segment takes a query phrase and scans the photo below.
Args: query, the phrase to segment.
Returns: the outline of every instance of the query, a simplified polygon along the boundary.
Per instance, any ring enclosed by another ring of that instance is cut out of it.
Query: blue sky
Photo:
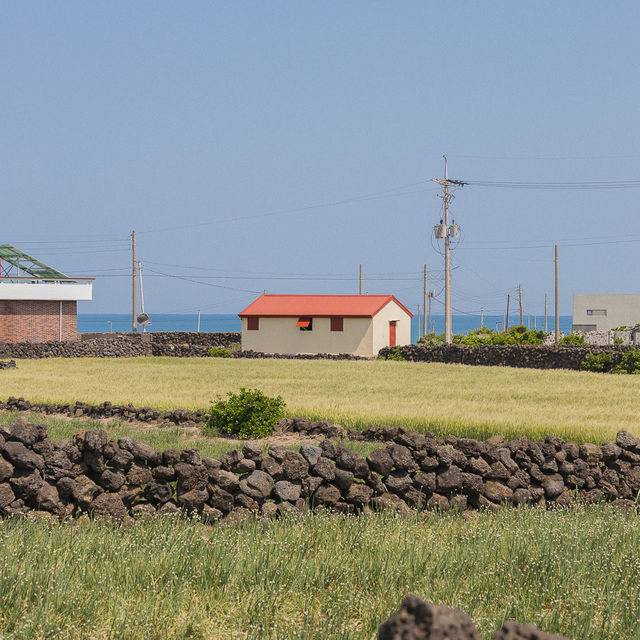
[[[363,263],[367,293],[394,293],[413,310],[422,300],[422,265],[426,262],[432,275],[430,285],[442,301],[442,256],[431,232],[441,213],[437,187],[429,179],[443,175],[442,153],[449,154],[449,176],[468,181],[547,182],[631,181],[640,179],[638,2],[617,2],[614,10],[601,2],[293,2],[0,2],[0,65],[4,93],[0,106],[0,202],[3,224],[1,243],[12,243],[71,275],[95,275],[94,302],[82,304],[83,312],[125,312],[130,309],[129,234],[136,228],[148,312],[236,313],[260,293],[357,293],[358,263]],[[469,185],[458,191],[451,211],[464,233],[453,255],[453,306],[463,312],[503,312],[507,295],[523,285],[525,312],[542,313],[545,293],[553,298],[553,244],[560,244],[561,313],[571,313],[571,293],[604,292],[637,293],[638,203],[640,189],[510,189]]]

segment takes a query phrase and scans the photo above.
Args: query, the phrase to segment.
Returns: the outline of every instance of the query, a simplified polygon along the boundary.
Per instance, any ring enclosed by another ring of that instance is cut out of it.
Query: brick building
[[[35,342],[75,340],[77,336],[77,301],[92,300],[92,278],[70,278],[10,245],[0,245],[0,342]]]

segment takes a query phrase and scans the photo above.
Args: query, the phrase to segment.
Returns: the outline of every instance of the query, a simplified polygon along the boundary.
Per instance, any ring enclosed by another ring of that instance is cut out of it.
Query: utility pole
[[[545,308],[544,315],[544,329],[545,333],[548,333],[548,297],[546,293],[545,292],[545,297],[544,310]]]
[[[507,303],[505,321],[505,333],[508,329],[509,325],[509,312],[510,298],[510,294],[507,294]]]
[[[450,180],[448,177],[448,169],[447,156],[443,154],[444,162],[444,179],[433,179],[433,181],[439,184],[443,187],[443,195],[439,196],[443,199],[444,207],[444,221],[434,227],[435,235],[437,239],[444,239],[445,243],[445,344],[451,344],[452,340],[451,313],[451,271],[450,238],[459,236],[459,226],[454,223],[449,226],[449,203],[455,196],[449,192],[449,186],[463,186],[467,183],[459,180]]]
[[[131,236],[132,238],[132,332],[137,332],[137,280],[136,282],[137,274],[136,247],[136,232],[134,229]]]
[[[480,324],[480,328],[482,329],[484,325],[484,311],[482,306],[481,308],[481,313]]]
[[[362,264],[360,264],[359,267],[359,295],[362,295],[363,289],[363,279]]]
[[[518,285],[519,299],[519,304],[520,322],[521,327],[523,324],[523,312],[522,291],[522,285],[520,284]]]
[[[558,245],[555,245],[555,343],[558,344],[559,342],[559,262]]]
[[[148,322],[148,317],[145,321],[144,316],[145,315],[144,308],[144,297],[143,288],[142,267],[142,263],[138,260],[138,267],[140,282],[141,309],[143,318],[141,318],[143,327],[143,332],[146,332],[146,325]]]
[[[197,331],[199,334],[200,330],[200,310],[198,310],[197,315]]]
[[[424,268],[423,296],[423,328],[422,335],[426,335],[427,331],[427,321],[426,314],[428,291],[427,266],[425,263]]]
[[[432,290],[428,292],[428,307],[427,328],[427,332],[429,332],[434,333],[434,329],[432,325],[431,318],[431,301],[434,296],[434,291]]]

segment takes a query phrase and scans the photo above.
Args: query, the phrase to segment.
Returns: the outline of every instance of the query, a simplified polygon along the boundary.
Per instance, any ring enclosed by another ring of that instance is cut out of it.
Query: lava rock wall
[[[205,521],[224,519],[232,522],[253,512],[269,516],[324,507],[345,514],[356,514],[365,509],[494,509],[503,504],[528,504],[568,507],[577,499],[587,502],[616,501],[633,510],[640,485],[640,440],[624,430],[618,433],[616,442],[577,445],[552,436],[535,443],[524,437],[507,442],[499,435],[484,441],[450,436],[443,440],[398,428],[393,441],[363,457],[327,439],[318,446],[304,443],[297,452],[271,445],[265,453],[260,443],[249,443],[216,459],[203,456],[197,449],[156,451],[149,444],[126,437],[109,442],[106,430],[79,431],[72,440],[50,441],[46,426],[30,424],[22,417],[11,426],[0,426],[0,514],[9,515],[37,511],[68,518],[86,512],[118,519],[149,513],[196,513]]]
[[[433,362],[482,366],[496,366],[543,369],[565,369],[580,370],[582,362],[588,353],[595,354],[605,352],[611,354],[613,365],[619,364],[624,354],[634,347],[623,345],[606,347],[573,345],[569,346],[523,345],[489,345],[471,346],[453,344],[436,346],[412,345],[382,349],[379,354],[382,358],[399,353],[406,361],[421,362]]]

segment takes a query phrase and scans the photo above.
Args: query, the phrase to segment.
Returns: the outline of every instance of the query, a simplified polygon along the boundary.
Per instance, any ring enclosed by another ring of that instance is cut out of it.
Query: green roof
[[[50,279],[67,278],[67,276],[42,262],[10,245],[0,245],[0,259],[6,261],[14,267],[26,273],[39,279]]]

